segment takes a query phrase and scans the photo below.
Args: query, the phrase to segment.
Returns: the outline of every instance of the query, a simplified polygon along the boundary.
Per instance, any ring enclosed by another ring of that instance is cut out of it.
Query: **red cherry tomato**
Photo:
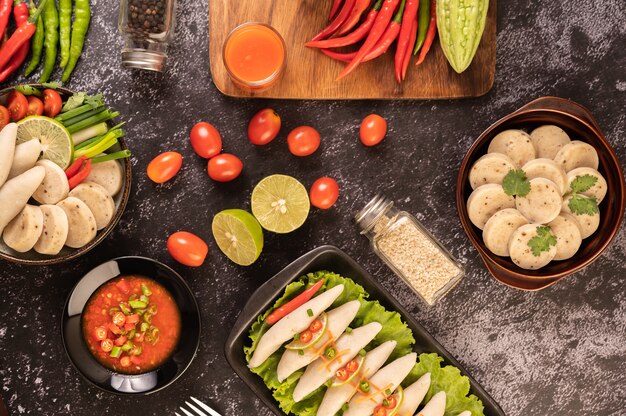
[[[386,416],[387,414],[386,410],[381,404],[374,409],[373,416]]]
[[[231,154],[224,153],[210,159],[208,163],[208,173],[210,178],[219,182],[227,182],[236,179],[241,173],[243,168],[243,164],[239,158]]]
[[[362,143],[366,146],[375,146],[381,142],[387,133],[387,123],[385,119],[378,115],[374,114],[370,114],[363,119],[360,128],[360,138]]]
[[[306,330],[302,332],[301,332],[299,336],[299,340],[303,343],[307,343],[311,341],[312,339],[313,334],[312,333],[310,330]]]
[[[101,349],[105,352],[110,352],[113,348],[114,344],[112,340],[110,339],[106,339],[101,342]]]
[[[352,360],[348,362],[345,367],[349,373],[353,373],[358,370],[359,364],[356,360]]]
[[[203,264],[208,252],[208,246],[201,238],[191,233],[183,231],[179,231],[171,235],[168,239],[167,244],[167,248],[171,256],[177,261],[182,264],[193,267],[197,267]]]
[[[268,108],[260,111],[253,116],[248,126],[248,137],[251,143],[255,145],[266,145],[276,138],[281,128],[281,117],[272,109]]]
[[[322,322],[318,319],[316,319],[310,324],[309,329],[310,331],[315,332],[319,331],[322,327],[323,326]]]
[[[38,98],[34,96],[29,96],[27,97],[28,105],[27,112],[27,116],[36,115],[41,116],[44,112],[44,105],[42,101]]]
[[[17,91],[12,91],[8,97],[8,108],[10,115],[11,121],[18,121],[22,119],[26,116],[28,109],[28,101],[25,96],[21,93]]]
[[[346,381],[349,377],[349,373],[346,368],[339,368],[341,369],[337,370],[335,374],[336,378],[340,380],[341,381]]]
[[[126,320],[126,316],[121,312],[117,312],[113,315],[112,320],[112,321],[116,326],[120,327],[124,325]]]
[[[290,152],[296,156],[307,156],[312,154],[319,148],[321,140],[319,132],[310,126],[300,126],[290,132],[287,138],[288,145]]]
[[[154,182],[160,184],[168,181],[174,177],[178,173],[182,166],[182,155],[176,152],[165,152],[154,158],[149,164],[147,168],[147,176]]]
[[[383,402],[383,406],[387,409],[394,409],[396,406],[397,402],[395,396],[391,395],[384,400],[387,400]]]
[[[323,177],[316,180],[311,187],[310,192],[310,200],[312,205],[320,209],[327,209],[333,206],[339,197],[339,187],[336,181],[329,177]]]
[[[195,152],[201,157],[209,159],[219,154],[222,149],[222,139],[220,134],[216,128],[212,124],[205,122],[198,122],[192,129],[190,135],[191,143]]]
[[[10,123],[10,114],[9,110],[5,107],[1,105],[0,106],[0,130],[4,128],[6,125]]]
[[[62,99],[58,92],[54,90],[50,89],[44,89],[43,93],[44,97],[44,114],[48,117],[52,118],[56,116],[61,112],[62,104]]]

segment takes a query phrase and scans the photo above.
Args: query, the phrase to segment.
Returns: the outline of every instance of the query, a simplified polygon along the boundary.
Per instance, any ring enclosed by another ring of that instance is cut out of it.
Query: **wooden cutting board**
[[[470,67],[463,74],[457,74],[449,65],[436,40],[424,63],[418,67],[411,62],[406,80],[399,86],[395,80],[393,64],[394,48],[390,49],[385,56],[363,64],[347,77],[339,81],[334,80],[344,65],[327,57],[317,50],[305,47],[305,43],[328,24],[327,18],[333,0],[209,0],[209,42],[210,64],[213,81],[219,90],[228,96],[291,99],[434,99],[472,97],[483,95],[489,91],[494,82],[496,53],[496,0],[490,0],[486,26],[480,46]],[[238,25],[252,21],[267,23],[277,29],[283,36],[287,45],[287,67],[283,78],[268,91],[253,94],[237,88],[230,80],[224,66],[222,56],[222,46],[229,32]]]

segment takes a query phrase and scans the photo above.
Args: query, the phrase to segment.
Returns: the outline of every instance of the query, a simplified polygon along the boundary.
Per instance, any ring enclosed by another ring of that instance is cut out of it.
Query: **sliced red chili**
[[[120,359],[120,364],[122,367],[126,367],[130,366],[131,362],[131,357],[127,356],[122,356]]]
[[[353,373],[358,370],[359,366],[359,364],[356,360],[352,360],[348,362],[345,367],[349,373]]]
[[[105,327],[101,326],[95,328],[95,336],[97,340],[102,341],[106,339],[107,337],[107,330]]]
[[[348,371],[345,367],[338,370],[337,370],[335,374],[336,378],[340,380],[341,381],[345,381],[349,378],[349,374],[350,375]]]
[[[106,339],[102,341],[100,345],[102,350],[105,352],[110,352],[113,348],[114,344],[112,340],[110,339]]]
[[[310,324],[309,329],[310,331],[315,332],[320,331],[318,330],[322,329],[323,325],[321,321],[322,320],[316,319]]]
[[[124,325],[126,321],[126,316],[121,312],[117,312],[113,315],[112,320],[113,324],[117,326],[118,327],[120,327]]]
[[[310,330],[306,330],[302,332],[301,332],[299,336],[299,340],[303,343],[307,343],[311,341],[313,336],[311,331]]]

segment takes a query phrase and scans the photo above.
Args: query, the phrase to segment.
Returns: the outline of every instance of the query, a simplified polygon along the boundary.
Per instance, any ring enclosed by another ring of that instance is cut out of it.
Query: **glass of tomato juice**
[[[263,23],[249,22],[236,27],[228,36],[223,47],[223,61],[231,80],[242,89],[254,92],[262,91],[271,87],[283,74],[286,64],[286,47],[283,38],[273,27]]]

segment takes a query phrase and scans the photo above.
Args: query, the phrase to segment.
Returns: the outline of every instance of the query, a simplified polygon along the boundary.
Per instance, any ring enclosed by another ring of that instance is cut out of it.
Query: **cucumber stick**
[[[458,73],[465,71],[471,64],[481,39],[485,26],[489,0],[436,0],[436,6],[437,24],[441,47],[452,68]]]

